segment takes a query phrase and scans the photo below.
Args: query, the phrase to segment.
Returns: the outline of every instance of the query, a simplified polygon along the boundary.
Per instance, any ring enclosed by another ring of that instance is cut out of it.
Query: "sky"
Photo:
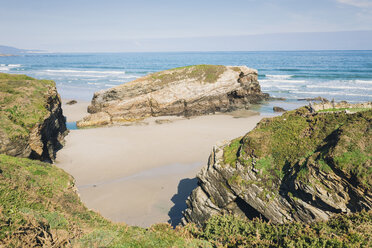
[[[134,51],[243,50],[281,50],[334,49],[372,49],[372,0],[208,0],[129,0],[0,0],[0,44],[27,49],[37,49],[55,52],[121,52]],[[339,40],[344,40],[344,44],[340,44]],[[234,44],[229,47],[226,43]]]

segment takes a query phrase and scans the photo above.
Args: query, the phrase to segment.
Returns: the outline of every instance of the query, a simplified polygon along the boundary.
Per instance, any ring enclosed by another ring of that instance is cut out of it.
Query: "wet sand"
[[[173,224],[177,224],[181,217],[181,212],[185,207],[185,200],[197,183],[195,176],[202,166],[206,164],[212,147],[219,141],[232,139],[244,134],[253,128],[262,117],[258,115],[242,118],[234,118],[230,115],[210,115],[187,119],[176,117],[165,117],[149,118],[138,125],[77,130],[71,130],[66,139],[66,146],[57,153],[56,165],[62,168],[75,177],[77,186],[82,200],[88,207],[99,212],[104,216],[114,221],[146,227],[152,224],[169,221]],[[68,122],[75,121],[85,115],[87,103],[81,102],[72,106],[63,105],[64,113],[67,117]]]

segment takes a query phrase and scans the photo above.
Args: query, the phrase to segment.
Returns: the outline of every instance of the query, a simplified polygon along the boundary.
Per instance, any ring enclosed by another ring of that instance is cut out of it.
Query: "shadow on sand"
[[[188,179],[190,178],[185,178],[180,181],[178,187],[178,192],[171,199],[174,204],[174,206],[169,210],[168,215],[170,218],[169,223],[174,227],[175,227],[180,223],[183,216],[182,215],[182,211],[183,211],[187,208],[186,201],[186,200],[191,193],[193,189],[197,188],[198,179],[196,178]]]

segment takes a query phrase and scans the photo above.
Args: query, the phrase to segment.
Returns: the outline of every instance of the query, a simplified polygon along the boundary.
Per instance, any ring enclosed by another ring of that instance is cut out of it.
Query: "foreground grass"
[[[71,247],[216,247],[370,247],[371,243],[372,223],[372,212],[363,212],[351,215],[338,216],[326,222],[321,222],[310,225],[299,223],[293,223],[278,225],[267,223],[257,219],[252,221],[241,219],[231,216],[213,216],[202,229],[191,224],[185,227],[173,229],[167,224],[158,224],[147,229],[112,223],[84,206],[75,192],[73,178],[62,170],[52,165],[27,159],[16,158],[0,154],[0,247]]]
[[[68,246],[81,247],[209,247],[208,242],[192,238],[190,234],[181,229],[173,230],[169,224],[157,224],[147,230],[142,228],[128,226],[124,224],[115,224],[105,219],[97,213],[89,210],[82,204],[74,188],[73,178],[62,170],[52,165],[27,159],[16,158],[0,154],[0,247],[32,247],[38,246],[55,247]]]
[[[231,216],[213,216],[202,229],[191,224],[185,227],[173,229],[167,224],[158,224],[147,229],[112,223],[84,206],[75,192],[73,178],[62,170],[52,165],[27,159],[16,158],[0,154],[0,247],[37,247],[41,246],[50,247],[185,247],[370,247],[371,243],[372,223],[372,212],[363,212],[351,215],[344,215],[335,217],[326,222],[320,222],[309,225],[298,223],[293,223],[278,225],[264,222],[258,219],[251,221]]]
[[[264,222],[258,219],[251,221],[247,221],[230,215],[222,216],[215,216],[208,220],[204,229],[199,229],[194,226],[185,227],[196,237],[210,241],[214,247],[344,247],[371,247],[372,243],[372,211],[348,215],[342,215],[334,217],[327,221],[314,223],[310,225],[300,223],[278,224],[276,225]]]

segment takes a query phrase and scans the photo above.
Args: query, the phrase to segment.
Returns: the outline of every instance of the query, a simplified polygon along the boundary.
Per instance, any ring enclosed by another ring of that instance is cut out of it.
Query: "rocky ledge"
[[[46,161],[52,161],[55,159],[56,151],[61,148],[67,131],[65,123],[65,118],[62,113],[61,100],[57,92],[54,82],[49,80],[39,80],[23,75],[16,75],[0,73],[0,153],[12,156],[30,158]]]
[[[215,146],[209,158],[208,165],[203,168],[197,176],[199,180],[199,185],[192,193],[187,201],[188,208],[184,213],[183,223],[192,222],[202,225],[213,215],[229,213],[251,219],[256,217],[275,223],[283,223],[293,221],[301,221],[307,223],[319,220],[326,220],[331,216],[338,213],[348,213],[372,209],[372,167],[371,163],[372,155],[372,112],[371,103],[356,106],[341,104],[329,106],[333,109],[324,109],[324,105],[304,107],[285,113],[279,117],[263,119],[256,128],[242,137],[227,143]]]
[[[255,103],[268,98],[268,94],[262,93],[257,77],[258,75],[256,70],[243,66],[201,65],[193,65],[154,73],[125,84],[106,90],[95,93],[90,106],[87,108],[90,115],[77,123],[78,127],[97,126],[115,124],[119,124],[125,122],[138,120],[152,116],[164,116],[168,115],[189,116],[193,116],[219,112],[226,112],[241,108],[249,108],[250,104]]]

